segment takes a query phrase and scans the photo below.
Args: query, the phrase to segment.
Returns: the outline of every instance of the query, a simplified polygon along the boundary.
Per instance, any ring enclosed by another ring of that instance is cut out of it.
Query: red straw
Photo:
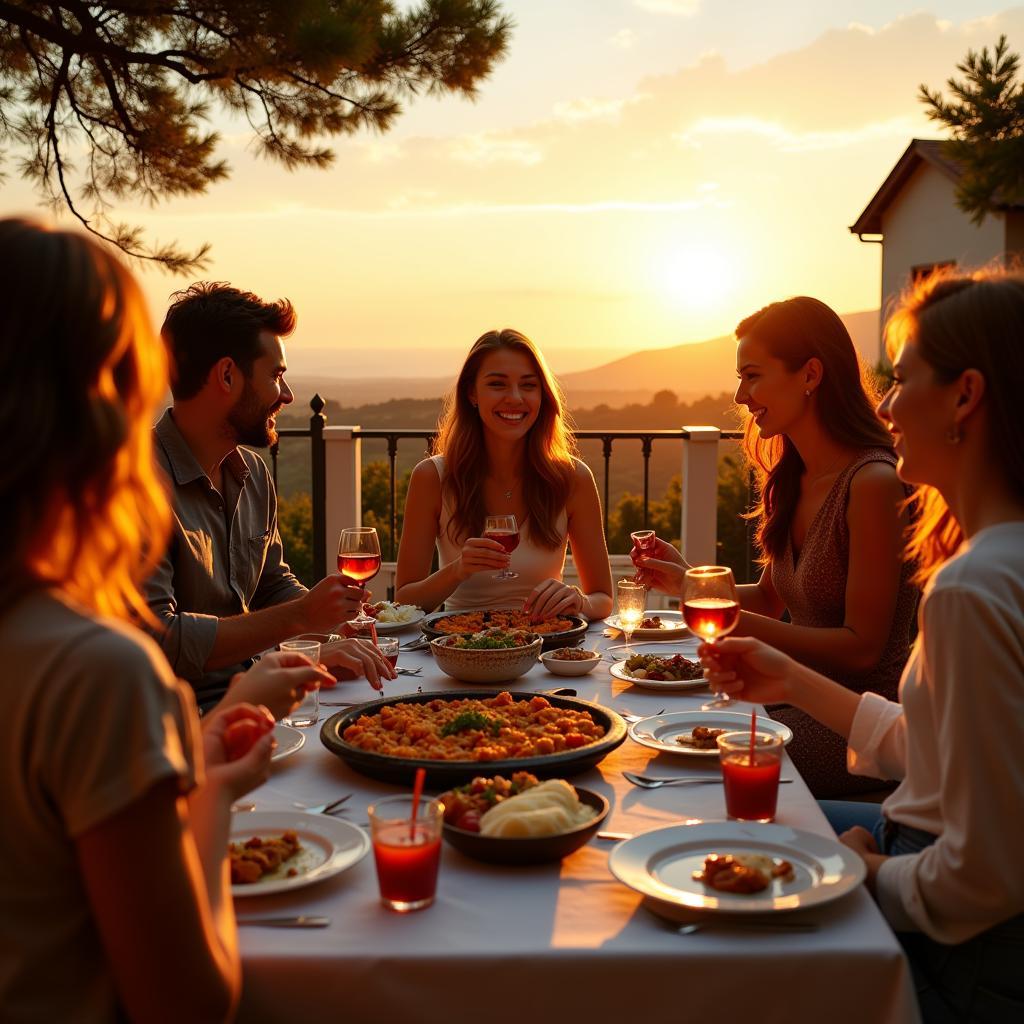
[[[379,641],[374,620],[369,623],[370,634],[372,642],[375,646],[379,647]]]
[[[425,778],[425,768],[418,767],[415,774],[413,795],[412,800],[412,810],[410,824],[410,840],[415,840],[415,827],[418,811],[419,804],[422,794]]]
[[[756,710],[752,710],[751,715],[750,738],[749,764],[752,768],[755,763],[756,726]]]

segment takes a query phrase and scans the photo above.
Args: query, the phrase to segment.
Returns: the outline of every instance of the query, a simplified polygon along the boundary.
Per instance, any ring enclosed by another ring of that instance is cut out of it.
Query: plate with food
[[[865,864],[859,856],[834,839],[783,825],[742,822],[707,822],[688,825],[675,825],[646,832],[616,845],[609,858],[609,870],[621,882],[651,900],[656,911],[659,906],[739,915],[788,911],[826,904],[855,890],[865,878]]]
[[[510,864],[533,864],[560,860],[584,845],[593,837],[609,813],[609,802],[598,793],[573,786],[563,779],[540,780],[529,772],[513,772],[509,778],[480,776],[439,796],[445,807],[443,833],[444,839],[465,855],[487,862]]]
[[[544,652],[539,659],[548,671],[555,675],[576,677],[585,675],[592,671],[601,661],[601,654],[595,650],[589,650],[573,647],[563,647]]]
[[[416,605],[398,603],[386,600],[373,603],[367,603],[363,605],[363,613],[375,619],[375,627],[378,634],[386,634],[399,632],[417,625],[425,618],[425,611]]]
[[[254,811],[236,813],[232,819],[229,838],[229,856],[233,897],[267,895],[303,887],[335,875],[357,864],[370,849],[369,835],[362,829],[346,821],[326,815],[305,813],[300,811]]]
[[[271,761],[277,761],[292,755],[305,744],[305,735],[301,730],[278,723],[273,727],[273,735],[277,745],[271,757]]]
[[[644,611],[644,617],[640,624],[632,633],[632,637],[639,639],[666,640],[689,637],[691,632],[684,622],[680,612],[658,609]],[[604,620],[607,625],[620,632],[624,631],[617,615],[612,615]]]
[[[413,781],[417,767],[425,768],[430,785],[459,785],[482,773],[507,775],[516,771],[530,772],[542,778],[571,776],[594,766],[626,739],[626,723],[612,710],[577,698],[503,691],[471,690],[460,693],[444,691],[377,699],[332,716],[321,727],[321,742],[357,772],[384,781],[407,785]]]
[[[682,691],[702,688],[707,686],[702,667],[692,651],[652,654],[636,653],[612,665],[610,671],[612,676],[620,680],[643,688],[655,690]]]
[[[587,632],[588,621],[580,615],[566,615],[539,622],[532,622],[529,615],[521,609],[505,608],[434,612],[426,616],[420,623],[421,632],[432,639],[444,636],[473,634],[489,628],[529,631],[542,637],[544,651],[572,645],[581,641]]]
[[[702,710],[663,714],[643,719],[628,726],[628,736],[636,742],[656,751],[718,759],[717,737],[723,732],[750,730],[750,714],[716,710]],[[785,746],[793,739],[792,730],[784,724],[764,716],[757,716],[756,731],[779,737]]]

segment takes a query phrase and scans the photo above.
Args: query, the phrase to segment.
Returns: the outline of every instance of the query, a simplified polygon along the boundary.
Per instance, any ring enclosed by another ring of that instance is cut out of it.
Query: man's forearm
[[[204,667],[207,672],[235,664],[271,648],[283,640],[305,631],[305,624],[302,614],[301,597],[282,604],[232,617],[219,619],[214,645]]]

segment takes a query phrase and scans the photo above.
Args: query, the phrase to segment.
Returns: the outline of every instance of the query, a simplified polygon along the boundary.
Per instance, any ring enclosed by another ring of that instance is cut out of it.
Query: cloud
[[[553,111],[554,116],[559,120],[569,123],[598,120],[613,120],[619,116],[627,101],[623,99],[611,99],[581,98],[555,104]]]
[[[454,141],[450,148],[450,154],[453,159],[460,162],[482,165],[501,163],[509,163],[530,166],[538,164],[544,159],[544,154],[540,146],[526,139],[504,138],[494,135],[474,135],[463,137]]]
[[[852,130],[799,132],[791,130],[780,122],[753,117],[719,117],[702,118],[674,137],[681,147],[699,148],[701,136],[755,136],[771,141],[782,151],[793,153],[829,150],[850,147],[875,139],[898,138],[909,139],[918,125],[918,121],[905,115],[877,122],[871,122]]]
[[[631,49],[637,41],[638,37],[636,32],[629,28],[623,28],[610,37],[609,41],[613,46],[624,50]]]
[[[634,0],[634,6],[651,13],[664,14],[676,16],[691,17],[698,13],[700,6],[700,0]]]

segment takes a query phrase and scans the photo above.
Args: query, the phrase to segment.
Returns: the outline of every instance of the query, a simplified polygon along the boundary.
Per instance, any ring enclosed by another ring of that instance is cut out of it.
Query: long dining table
[[[286,929],[244,925],[239,929],[245,982],[239,1020],[250,1022],[407,1022],[447,1024],[478,1019],[497,1024],[675,1020],[828,1021],[832,1024],[902,1024],[919,1020],[908,965],[893,934],[863,886],[834,902],[795,913],[819,926],[815,932],[761,930],[719,915],[699,932],[685,935],[611,875],[607,864],[614,842],[596,838],[561,862],[534,866],[490,865],[470,859],[444,843],[435,904],[424,910],[399,916],[380,904],[372,853],[341,874],[288,892],[236,899],[239,916],[324,915],[331,921],[324,929]],[[633,834],[668,825],[725,819],[722,785],[715,783],[646,790],[625,780],[623,770],[666,776],[707,770],[707,761],[657,752],[628,739],[595,767],[571,780],[606,796],[613,808],[602,829]],[[349,794],[344,819],[365,825],[367,805],[402,788],[363,777],[324,747],[317,727],[306,730],[303,748],[275,763],[270,780],[249,798],[256,810],[294,810]],[[516,693],[570,686],[584,699],[636,715],[699,709],[709,692],[653,692],[612,677],[609,658],[587,676],[566,679],[552,675],[540,664],[506,687]],[[782,773],[794,783],[780,787],[777,822],[834,839],[833,832],[787,756]],[[429,651],[401,652],[399,666],[421,672],[386,683],[386,694],[478,689],[442,674]],[[379,696],[362,679],[322,691],[323,702],[366,701]],[[605,651],[615,643],[600,622],[592,624],[584,646]],[[415,628],[399,634],[404,643],[416,638]],[[320,723],[338,708],[323,706]]]

